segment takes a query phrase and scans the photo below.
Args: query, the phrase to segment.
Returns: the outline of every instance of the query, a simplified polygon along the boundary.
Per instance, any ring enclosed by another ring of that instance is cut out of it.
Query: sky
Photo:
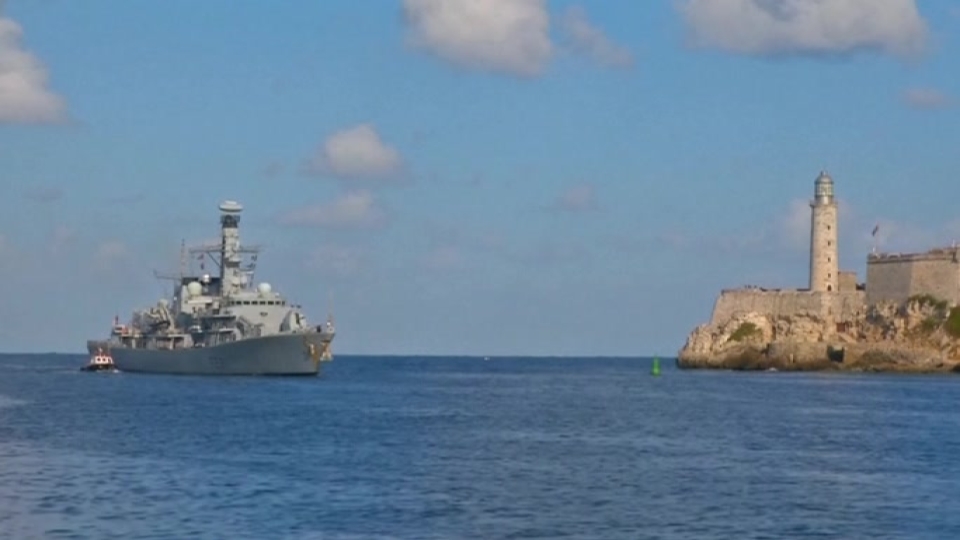
[[[315,323],[333,313],[337,327],[334,354],[672,356],[695,326],[707,321],[719,290],[747,285],[806,287],[812,186],[821,169],[833,176],[840,204],[840,265],[864,278],[868,251],[922,251],[960,239],[960,102],[960,5],[952,0],[653,0],[649,1],[425,0],[259,2],[0,0],[0,352],[84,352],[86,339],[105,337],[114,316],[149,307],[172,291],[153,272],[177,269],[181,240],[196,244],[218,237],[218,203],[230,198],[244,205],[241,239],[263,246],[256,277],[301,305]]]

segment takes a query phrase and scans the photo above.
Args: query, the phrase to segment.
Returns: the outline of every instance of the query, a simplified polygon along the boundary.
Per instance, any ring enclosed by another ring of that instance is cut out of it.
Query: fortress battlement
[[[925,252],[907,253],[873,253],[869,254],[867,260],[869,264],[877,264],[928,261],[948,261],[955,262],[960,260],[960,248],[956,247],[942,247],[931,249]]]
[[[814,291],[807,289],[766,289],[758,287],[743,288],[722,290],[714,305],[711,322],[718,323],[746,313],[761,313],[774,317],[792,317],[802,315],[808,315],[820,317],[828,316],[839,322],[854,318],[864,307],[865,291],[856,289],[838,292]]]

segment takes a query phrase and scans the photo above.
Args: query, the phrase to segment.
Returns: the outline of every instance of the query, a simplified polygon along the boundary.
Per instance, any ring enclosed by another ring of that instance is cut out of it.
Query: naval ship
[[[295,305],[265,282],[254,285],[253,278],[260,247],[240,244],[239,225],[242,206],[234,201],[224,201],[220,206],[221,243],[186,248],[182,243],[180,273],[167,275],[155,274],[159,278],[173,281],[172,297],[162,299],[150,309],[135,311],[127,324],[122,324],[115,316],[108,340],[88,340],[87,347],[91,354],[109,354],[118,371],[173,374],[239,375],[317,375],[322,362],[332,360],[331,343],[335,334],[332,316],[322,325],[309,325],[300,305]],[[219,270],[218,276],[203,272],[205,260],[210,260]],[[188,253],[190,262],[200,260],[201,272],[186,271]]]

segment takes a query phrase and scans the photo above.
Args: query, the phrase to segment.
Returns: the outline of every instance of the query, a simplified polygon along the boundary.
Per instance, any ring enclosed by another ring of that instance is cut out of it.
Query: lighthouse
[[[815,181],[815,188],[814,199],[810,202],[811,212],[810,265],[809,287],[812,292],[838,292],[839,275],[837,236],[838,211],[834,195],[834,183],[832,179],[825,171],[822,171]]]

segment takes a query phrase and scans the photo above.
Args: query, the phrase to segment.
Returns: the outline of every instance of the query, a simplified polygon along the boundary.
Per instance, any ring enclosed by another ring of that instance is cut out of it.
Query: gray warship
[[[108,354],[118,371],[173,374],[240,375],[317,375],[322,362],[332,360],[331,344],[335,334],[331,315],[324,324],[310,325],[300,306],[292,303],[265,282],[252,285],[260,247],[240,245],[239,224],[242,206],[234,201],[224,201],[220,206],[221,243],[187,248],[181,244],[180,273],[156,276],[174,282],[172,299],[162,299],[151,308],[134,312],[128,324],[123,324],[115,317],[108,340],[88,340],[87,349],[92,354]],[[219,276],[202,273],[203,261],[209,260],[219,268]],[[201,272],[188,271],[187,255],[191,261],[201,260]]]

